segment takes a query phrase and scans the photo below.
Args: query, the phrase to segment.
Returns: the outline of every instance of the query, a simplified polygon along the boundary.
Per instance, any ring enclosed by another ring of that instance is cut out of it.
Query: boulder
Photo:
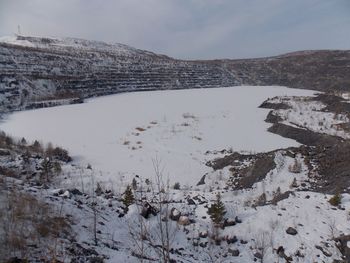
[[[67,190],[65,191],[63,191],[65,192],[61,194],[58,196],[66,198],[70,198],[71,196],[70,192]]]
[[[187,201],[188,205],[196,205],[195,201],[191,198],[188,198]]]
[[[325,248],[322,247],[318,245],[315,245],[315,248],[320,250],[326,257],[331,257],[332,255],[332,253]]]
[[[207,174],[204,174],[200,180],[197,184],[197,186],[204,185],[205,183],[205,179]]]
[[[242,223],[242,221],[239,217],[238,219],[238,216],[235,217],[235,222],[238,223]]]
[[[292,227],[288,227],[288,229],[286,231],[287,234],[292,235],[296,235],[298,233],[296,229]]]
[[[225,219],[223,223],[223,228],[236,225],[236,223],[235,219]]]
[[[75,188],[70,190],[71,194],[76,195],[82,195],[82,192]]]
[[[202,238],[207,238],[208,236],[208,231],[206,230],[204,231],[199,232],[199,237]]]
[[[232,236],[234,237],[226,237],[226,240],[227,244],[232,244],[237,242],[238,240],[236,236]]]
[[[179,225],[185,225],[183,226],[188,225],[190,224],[190,220],[188,216],[180,216],[178,222]]]
[[[255,252],[257,253],[254,253],[254,257],[259,259],[263,259],[263,255],[259,252]]]
[[[178,221],[181,215],[181,212],[175,208],[172,208],[170,212],[169,218],[174,221]]]
[[[229,248],[228,251],[232,256],[237,257],[238,257],[240,253],[238,249],[235,249]]]
[[[158,212],[156,208],[151,205],[147,202],[146,201],[143,205],[141,212],[141,216],[142,216],[147,219],[151,215],[156,216]]]

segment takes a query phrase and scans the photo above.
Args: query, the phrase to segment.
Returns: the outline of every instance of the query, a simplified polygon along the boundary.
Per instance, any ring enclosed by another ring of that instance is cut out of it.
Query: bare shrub
[[[135,129],[140,132],[146,131],[146,129],[141,127],[136,127]]]
[[[261,254],[261,263],[265,262],[264,261],[264,259],[268,250],[271,246],[271,233],[266,231],[267,232],[263,231],[256,234],[254,239],[255,247]]]
[[[173,187],[174,190],[180,190],[181,186],[180,188],[180,183],[178,182],[176,182]]]
[[[39,257],[47,259],[47,262],[56,262],[56,259],[63,255],[63,251],[59,251],[57,244],[59,238],[69,236],[69,222],[64,218],[56,214],[56,212],[46,204],[38,200],[29,194],[20,192],[15,185],[9,186],[3,179],[0,184],[1,190],[0,197],[3,201],[0,207],[0,261],[3,262],[12,257],[26,258],[33,257]]]
[[[149,260],[166,263],[171,262],[171,253],[170,253],[177,229],[173,222],[168,218],[170,213],[169,205],[170,201],[170,191],[169,180],[165,181],[164,178],[163,168],[161,166],[161,162],[157,159],[152,160],[155,173],[155,180],[153,185],[148,179],[146,183],[147,188],[151,188],[153,197],[152,201],[148,200],[144,191],[143,190],[144,185],[141,183],[139,187],[139,191],[135,192],[135,200],[137,205],[138,213],[137,220],[129,223],[129,233],[135,249],[133,255],[137,257],[142,262]],[[152,205],[150,206],[157,211],[153,214],[156,216],[156,223],[152,224],[147,220],[150,220],[142,216],[142,210],[144,204]],[[156,260],[153,255],[158,255]]]
[[[259,196],[257,200],[255,200],[255,206],[262,206],[266,205],[267,201],[266,193],[265,192],[263,193]]]
[[[300,161],[296,159],[295,159],[293,164],[288,167],[289,172],[294,173],[300,173],[302,170],[302,165]]]
[[[183,113],[183,115],[182,115],[184,119],[196,119],[195,115],[194,115],[190,113]]]
[[[52,156],[58,160],[62,161],[63,162],[68,162],[72,161],[72,159],[69,155],[68,151],[60,147],[55,147],[52,151]]]

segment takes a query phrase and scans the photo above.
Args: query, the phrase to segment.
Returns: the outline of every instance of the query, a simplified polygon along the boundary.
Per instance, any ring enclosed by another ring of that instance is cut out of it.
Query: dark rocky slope
[[[346,91],[350,91],[350,51],[330,50],[320,50],[316,51],[304,51],[289,53],[284,55],[266,58],[234,60],[221,60],[212,62],[227,69],[235,74],[240,82],[249,85],[280,85],[293,88],[310,89],[322,91],[333,91],[337,90]]]

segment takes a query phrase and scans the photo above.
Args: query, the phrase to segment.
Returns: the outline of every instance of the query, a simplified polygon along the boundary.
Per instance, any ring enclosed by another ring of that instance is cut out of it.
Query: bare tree
[[[90,207],[92,211],[92,218],[93,220],[92,225],[92,229],[94,241],[94,242],[97,247],[98,242],[97,231],[98,210],[97,205],[97,200],[95,192],[95,182],[94,173],[92,173],[91,178],[91,188],[92,202],[90,205]]]
[[[261,259],[261,263],[263,263],[268,249],[270,248],[271,244],[271,233],[266,231],[264,231],[256,234],[255,241],[255,248],[260,252],[261,256],[260,261]]]
[[[157,235],[159,240],[161,244],[160,253],[161,251],[161,258],[164,263],[170,262],[170,253],[171,243],[174,237],[175,233],[171,228],[169,218],[169,204],[170,200],[169,196],[170,192],[169,179],[164,180],[164,169],[161,165],[161,161],[157,158],[152,160],[155,174],[155,188],[156,188],[153,192],[153,194],[158,196],[156,203],[159,213],[157,216],[157,230],[158,228]]]
[[[135,199],[138,211],[138,217],[136,222],[129,222],[129,231],[135,250],[134,255],[139,258],[141,262],[148,260],[155,260],[159,262],[167,263],[170,262],[170,254],[171,246],[175,236],[176,231],[176,227],[173,226],[169,219],[170,186],[168,179],[165,184],[164,176],[164,172],[160,162],[157,158],[152,160],[155,173],[155,178],[154,185],[147,180],[147,187],[151,187],[152,191],[150,193],[146,193],[143,188],[144,184],[141,182],[139,186],[139,190],[135,192]],[[143,207],[147,198],[151,193],[152,196],[152,200],[145,203],[150,203],[157,212],[156,217],[156,224],[153,224],[141,215]],[[154,252],[158,257],[157,259],[153,259]]]
[[[337,231],[336,222],[334,218],[329,218],[327,222],[327,225],[329,229],[330,233],[331,239],[334,239],[337,235],[338,229]]]
[[[140,262],[144,262],[146,260],[152,260],[151,255],[151,251],[153,251],[153,247],[150,238],[149,228],[147,224],[146,220],[142,215],[141,217],[142,204],[145,197],[143,187],[143,183],[141,180],[140,186],[138,191],[135,191],[135,201],[137,209],[138,216],[136,217],[136,221],[129,222],[128,226],[129,228],[129,232],[133,245],[133,255],[138,258]]]

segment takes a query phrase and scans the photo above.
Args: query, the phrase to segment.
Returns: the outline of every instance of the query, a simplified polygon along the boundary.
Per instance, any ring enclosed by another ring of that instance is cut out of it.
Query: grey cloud
[[[122,43],[128,44],[135,47],[186,59],[235,58],[276,55],[281,53],[304,49],[350,49],[350,4],[348,0],[329,1],[325,0],[170,0],[0,0],[0,35],[10,35],[17,31],[17,25],[21,25],[22,33],[28,35],[51,36],[66,36]]]

